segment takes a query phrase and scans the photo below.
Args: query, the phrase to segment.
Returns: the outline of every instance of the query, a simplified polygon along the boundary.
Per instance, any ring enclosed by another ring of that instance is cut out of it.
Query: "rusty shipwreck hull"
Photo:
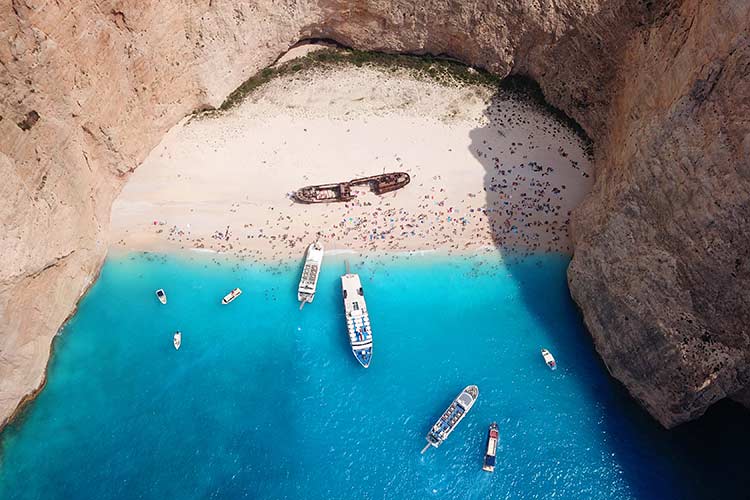
[[[347,202],[355,198],[351,191],[352,186],[369,185],[372,191],[379,195],[394,191],[403,187],[410,182],[410,175],[404,172],[395,172],[354,179],[347,182],[307,186],[300,189],[294,193],[295,200],[302,203],[314,203]]]

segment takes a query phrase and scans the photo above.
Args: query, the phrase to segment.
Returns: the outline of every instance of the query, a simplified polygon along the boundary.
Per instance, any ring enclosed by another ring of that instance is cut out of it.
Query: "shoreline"
[[[412,69],[345,66],[312,68],[266,81],[229,110],[186,119],[172,129],[137,170],[113,205],[109,247],[166,251],[194,248],[226,252],[260,261],[296,257],[320,234],[329,249],[364,251],[416,251],[439,249],[459,252],[498,247],[514,252],[552,251],[569,253],[572,249],[568,233],[569,216],[593,185],[588,144],[572,129],[531,98],[482,84],[450,84],[415,76]],[[353,188],[353,201],[310,205],[295,202],[290,195],[302,186],[347,180],[390,171],[407,171],[412,181],[400,190],[378,196],[363,187]]]
[[[325,244],[329,251],[363,254],[458,256],[479,254],[570,253],[567,229],[570,213],[592,185],[590,153],[585,140],[538,102],[508,95],[508,90],[487,85],[430,81],[428,73],[419,78],[397,68],[389,72],[366,65],[343,66],[323,71],[305,71],[267,81],[233,109],[209,116],[191,115],[173,127],[134,172],[112,207],[106,257],[144,251],[236,258],[247,261],[298,263],[317,231],[336,236]],[[380,197],[364,192],[352,203],[311,207],[291,204],[286,194],[305,185],[339,181],[396,169],[409,172],[413,182],[402,190]],[[45,386],[56,339],[51,340],[41,385],[24,397],[0,427],[0,432],[23,412]],[[80,300],[97,280],[102,266],[55,333],[56,338],[77,311]],[[233,240],[213,238],[231,224]],[[550,222],[555,238],[545,234],[545,224]],[[567,184],[564,200],[558,187]],[[555,168],[537,171],[541,164]],[[543,196],[555,200],[546,205]]]
[[[76,301],[73,307],[57,329],[50,342],[45,364],[42,375],[42,380],[39,386],[19,400],[15,408],[0,424],[0,437],[5,430],[9,426],[22,416],[29,406],[43,390],[47,384],[49,368],[55,353],[56,344],[62,333],[71,319],[77,314],[80,303],[96,283],[107,260],[107,253],[105,253],[98,265],[95,274],[89,282]],[[2,461],[2,448],[0,445],[0,464]]]
[[[503,249],[495,247],[477,247],[469,249],[453,250],[443,248],[433,249],[403,250],[381,250],[375,251],[358,249],[327,249],[323,240],[324,252],[324,259],[337,260],[345,260],[349,258],[360,260],[371,260],[380,261],[388,259],[406,260],[415,259],[435,259],[448,260],[453,258],[466,259],[482,257],[492,258],[502,262],[510,262],[521,259],[550,256],[571,258],[572,254],[565,252],[528,252],[508,251],[504,253]],[[151,255],[155,257],[168,257],[186,261],[211,259],[225,261],[235,264],[242,264],[269,267],[280,265],[295,265],[304,263],[307,248],[305,245],[296,256],[276,258],[267,255],[256,258],[252,258],[228,252],[220,252],[196,248],[181,248],[161,249],[110,247],[104,261],[111,259],[118,260],[137,255]]]

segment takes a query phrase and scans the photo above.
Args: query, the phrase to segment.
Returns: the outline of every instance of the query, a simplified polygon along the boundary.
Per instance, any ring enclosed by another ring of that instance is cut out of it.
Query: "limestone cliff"
[[[0,6],[0,225],[0,421],[5,421],[23,398],[41,386],[52,337],[95,275],[105,253],[110,204],[126,178],[171,125],[195,109],[216,104],[249,75],[267,65],[298,40],[309,37],[330,38],[358,48],[449,55],[499,74],[526,74],[538,81],[549,101],[578,121],[595,141],[597,172],[596,189],[574,217],[575,256],[569,272],[570,287],[607,367],[654,416],[668,427],[699,415],[713,402],[750,386],[750,348],[747,334],[750,276],[748,202],[750,143],[748,102],[750,4],[744,1],[516,0],[428,0],[421,2],[398,0],[322,0],[190,1],[84,0],[74,3],[6,0]]]
[[[623,79],[609,109],[607,135],[600,140],[597,180],[594,192],[574,216],[576,251],[569,273],[571,290],[582,311],[597,348],[611,372],[661,422],[669,426],[701,415],[707,406],[750,385],[750,99],[750,2],[703,2],[695,0],[684,2],[635,35],[628,43],[621,69]]]

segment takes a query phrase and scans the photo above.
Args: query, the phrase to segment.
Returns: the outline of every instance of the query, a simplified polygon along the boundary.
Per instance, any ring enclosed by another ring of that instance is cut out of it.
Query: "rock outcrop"
[[[630,39],[621,68],[623,83],[613,97],[608,118],[607,135],[600,140],[596,189],[574,216],[575,255],[568,274],[571,291],[582,311],[597,348],[609,369],[649,411],[667,427],[700,416],[710,404],[750,386],[750,194],[750,3],[685,1]]]
[[[51,340],[97,272],[105,254],[110,205],[126,178],[171,125],[193,110],[216,105],[245,78],[271,62],[301,38],[329,38],[357,48],[448,55],[499,74],[525,74],[538,81],[548,100],[579,122],[595,142],[597,173],[596,189],[574,216],[575,255],[568,274],[571,290],[606,366],[661,423],[669,427],[700,415],[711,403],[750,387],[750,311],[750,197],[749,44],[750,4],[744,1],[529,0],[427,0],[421,3],[402,0],[257,0],[250,3],[204,0],[199,2],[115,0],[84,0],[72,3],[7,0],[0,7],[0,230],[0,422],[5,422],[20,402],[42,385]]]

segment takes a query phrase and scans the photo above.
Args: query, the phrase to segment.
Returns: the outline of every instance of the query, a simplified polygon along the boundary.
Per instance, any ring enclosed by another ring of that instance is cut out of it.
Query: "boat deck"
[[[307,289],[314,290],[317,280],[319,271],[319,267],[317,263],[309,263],[304,266],[300,283],[300,289]]]
[[[349,340],[353,353],[362,366],[368,367],[372,356],[372,331],[360,280],[358,275],[354,274],[346,274],[341,277],[344,302],[346,317],[346,323]]]
[[[434,433],[441,437],[445,434],[449,433],[465,413],[465,409],[460,405],[454,402],[438,421],[433,428],[433,433]]]
[[[305,303],[313,301],[322,264],[324,253],[323,247],[318,240],[308,246],[306,257],[298,287],[298,299],[301,303],[300,310]]]
[[[473,406],[477,399],[478,395],[478,388],[475,384],[466,387],[454,400],[429,431],[426,437],[428,444],[422,451],[422,454],[430,446],[438,447],[452,432],[459,423]]]

